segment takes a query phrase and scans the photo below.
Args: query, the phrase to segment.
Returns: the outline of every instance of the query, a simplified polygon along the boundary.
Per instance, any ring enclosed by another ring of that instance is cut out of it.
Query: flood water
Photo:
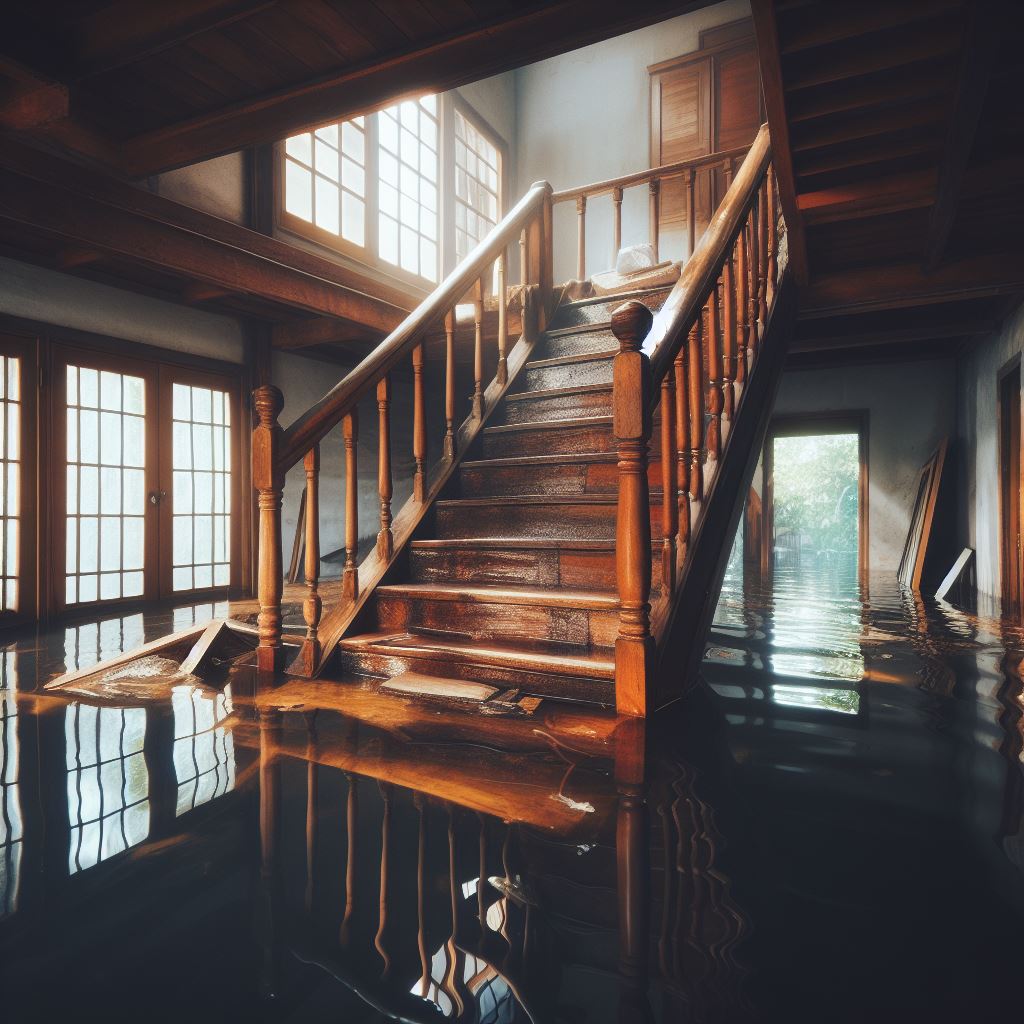
[[[902,591],[886,576],[861,588],[853,578],[779,575],[768,591],[727,579],[703,670],[708,686],[649,728],[545,705],[531,718],[482,720],[438,708],[383,713],[365,692],[349,715],[315,704],[316,689],[290,704],[256,692],[247,667],[225,668],[209,690],[183,686],[130,707],[96,706],[40,693],[46,679],[223,610],[209,606],[66,627],[9,644],[0,661],[3,751],[0,760],[0,1021],[277,1021],[470,1020],[483,1022],[995,1020],[1017,1011],[1024,938],[1021,631]]]

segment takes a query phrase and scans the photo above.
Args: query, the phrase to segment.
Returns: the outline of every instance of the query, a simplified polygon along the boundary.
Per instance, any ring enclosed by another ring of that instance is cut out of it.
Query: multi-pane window
[[[172,690],[175,737],[173,757],[178,784],[176,812],[179,816],[196,807],[232,790],[235,784],[235,761],[232,732],[222,724],[232,711],[230,687],[226,687],[224,692],[210,695],[189,686],[179,686]]]
[[[438,186],[439,178],[437,96],[429,95],[381,110],[377,115],[379,190],[378,253],[383,261],[431,281],[438,281]]]
[[[454,117],[455,153],[455,239],[456,262],[460,262],[488,233],[497,224],[499,213],[499,155],[496,146],[457,109]]]
[[[224,391],[176,383],[172,387],[173,443],[173,505],[172,585],[174,592],[228,585],[230,581],[231,450],[230,421],[230,395]]]
[[[16,911],[22,848],[23,828],[19,795],[19,755],[17,731],[17,710],[13,660],[18,656],[13,652],[1,652],[0,657],[0,918]]]
[[[361,117],[351,121],[330,125],[288,138],[285,147],[285,208],[287,212],[357,246],[365,246],[366,226],[366,156],[367,148],[365,119]]]
[[[73,875],[144,841],[150,826],[149,777],[143,751],[146,725],[145,709],[98,708],[75,703],[66,707],[65,720],[68,810],[70,827],[69,870]]]
[[[320,241],[334,244],[324,231],[337,238],[341,249],[380,267],[433,283],[465,256],[496,223],[500,214],[501,158],[496,140],[485,132],[466,106],[452,97],[429,95],[398,103],[361,118],[324,127],[288,138],[283,145],[283,222],[289,229],[310,233]]]
[[[18,577],[19,573],[21,448],[20,427],[21,421],[20,358],[11,356],[0,356],[0,611],[18,611]]]
[[[67,377],[66,600],[67,605],[143,595],[145,488],[145,381],[141,377],[68,364]]]

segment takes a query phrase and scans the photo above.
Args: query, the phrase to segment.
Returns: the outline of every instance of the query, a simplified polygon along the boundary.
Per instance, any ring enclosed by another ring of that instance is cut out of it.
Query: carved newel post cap
[[[653,315],[647,306],[637,300],[630,300],[621,305],[611,315],[611,329],[619,344],[622,352],[639,350],[650,331],[653,321]]]
[[[253,394],[254,406],[261,426],[269,427],[276,424],[284,405],[283,393],[277,386],[267,384],[256,388]]]

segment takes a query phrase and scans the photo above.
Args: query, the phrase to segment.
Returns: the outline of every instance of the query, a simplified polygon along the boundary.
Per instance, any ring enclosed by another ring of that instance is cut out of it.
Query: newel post
[[[652,376],[649,357],[640,350],[654,319],[649,309],[640,302],[630,301],[615,309],[610,326],[621,347],[613,363],[613,428],[618,454],[618,494],[616,544],[616,571],[619,600],[619,626],[616,641],[616,705],[619,713],[644,717],[649,711],[649,690],[653,665],[653,644],[650,632],[651,546],[651,519],[647,469],[649,443],[652,431]]]
[[[283,493],[283,476],[280,465],[282,431],[278,421],[283,405],[283,394],[274,385],[262,385],[254,391],[253,396],[257,419],[252,441],[252,471],[253,485],[258,493],[259,525],[258,563],[258,630],[257,667],[260,672],[276,673],[281,670],[283,661],[281,604],[283,591],[283,578],[281,532],[281,513]]]

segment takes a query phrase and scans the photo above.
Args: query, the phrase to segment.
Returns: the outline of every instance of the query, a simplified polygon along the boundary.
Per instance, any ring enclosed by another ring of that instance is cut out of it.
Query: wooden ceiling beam
[[[856,318],[851,318],[851,332],[847,333],[796,338],[790,345],[789,353],[844,350],[883,345],[902,346],[943,339],[954,339],[988,332],[995,329],[998,321],[992,320],[952,321],[945,324],[887,330],[856,330]]]
[[[828,117],[817,125],[806,122],[801,123],[793,135],[793,149],[795,154],[887,134],[918,130],[929,125],[940,125],[948,106],[940,97],[906,104],[892,104],[885,109]]]
[[[860,81],[846,81],[827,87],[787,98],[791,121],[795,124],[805,121],[851,111],[858,111],[874,107],[886,109],[890,104],[905,103],[949,93],[949,74],[944,67],[937,65],[913,75],[886,73],[867,83]]]
[[[1003,20],[999,15],[1001,4],[994,0],[975,0],[970,6],[968,27],[964,36],[962,53],[943,154],[939,168],[935,202],[930,216],[924,255],[925,269],[934,269],[942,259],[955,217],[972,148],[988,89],[989,80],[1004,30]]]
[[[932,273],[926,273],[919,264],[900,264],[863,268],[821,276],[801,291],[800,312],[804,320],[880,310],[906,308],[1016,293],[1024,289],[1024,252],[985,255],[986,256],[945,264]]]
[[[780,200],[788,231],[789,258],[797,285],[806,285],[809,273],[805,232],[796,201],[797,196],[788,121],[773,0],[751,0],[751,5],[761,71],[762,88],[772,144],[772,162],[778,184]]]
[[[275,324],[271,330],[271,340],[273,348],[283,350],[295,350],[320,345],[345,345],[349,343],[360,346],[365,345],[369,340],[377,344],[384,336],[384,332],[364,330],[360,330],[351,324],[327,317],[318,317]]]
[[[260,143],[269,142],[321,124],[368,113],[384,103],[430,91],[444,91],[701,7],[701,1],[653,0],[624,4],[617,0],[562,0],[544,5],[535,5],[446,39],[424,42],[406,52],[398,53],[224,107],[133,137],[122,146],[122,167],[130,177],[141,177]]]
[[[925,170],[856,182],[849,185],[828,188],[800,195],[797,201],[804,222],[809,227],[930,206],[935,198],[935,171]]]

